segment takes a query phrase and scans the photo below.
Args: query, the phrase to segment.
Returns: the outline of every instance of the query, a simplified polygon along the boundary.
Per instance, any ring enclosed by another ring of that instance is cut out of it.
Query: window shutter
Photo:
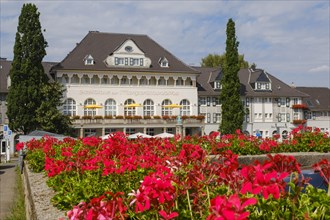
[[[290,98],[286,98],[286,107],[289,107],[290,105]]]

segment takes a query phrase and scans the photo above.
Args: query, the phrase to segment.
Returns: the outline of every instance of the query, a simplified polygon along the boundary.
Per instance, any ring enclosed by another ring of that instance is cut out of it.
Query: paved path
[[[7,163],[1,163],[0,166],[0,220],[6,219],[4,218],[9,215],[11,211],[11,208],[14,202],[15,197],[16,177],[17,179],[15,169],[18,162],[18,158],[11,158],[11,162]]]

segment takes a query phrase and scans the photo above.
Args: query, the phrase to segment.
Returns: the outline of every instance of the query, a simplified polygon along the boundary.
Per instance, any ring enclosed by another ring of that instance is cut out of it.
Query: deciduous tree
[[[226,53],[224,53],[220,55],[218,54],[210,54],[202,59],[201,66],[204,67],[223,67],[224,63],[226,59]],[[238,55],[238,60],[240,68],[248,68],[249,66],[249,65],[248,61],[245,61],[244,58],[244,54],[240,55]]]

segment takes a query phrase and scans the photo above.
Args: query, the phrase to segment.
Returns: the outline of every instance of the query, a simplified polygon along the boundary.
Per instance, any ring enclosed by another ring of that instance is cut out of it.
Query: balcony
[[[305,110],[310,109],[304,104],[294,104],[293,106],[292,104],[292,109],[301,109]]]
[[[132,125],[171,125],[175,126],[177,123],[177,116],[137,116],[139,115],[131,116],[123,116],[119,115],[115,116],[101,116],[95,115],[97,116],[71,116],[73,126],[86,125],[92,125],[97,127],[101,127],[104,125],[110,125],[112,126],[129,124]],[[182,124],[186,125],[190,125],[203,124],[205,117],[201,115],[196,116],[181,116]]]

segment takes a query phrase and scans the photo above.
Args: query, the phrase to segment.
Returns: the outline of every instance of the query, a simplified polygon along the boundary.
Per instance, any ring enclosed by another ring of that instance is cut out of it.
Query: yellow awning
[[[142,107],[143,105],[137,103],[133,103],[131,104],[126,105],[123,107],[129,107],[133,108],[138,107]]]
[[[169,105],[165,105],[162,107],[167,108],[180,108],[184,106],[176,104],[175,104],[171,104]]]
[[[102,108],[102,106],[100,105],[92,104],[94,105],[86,105],[83,107],[89,109]]]

